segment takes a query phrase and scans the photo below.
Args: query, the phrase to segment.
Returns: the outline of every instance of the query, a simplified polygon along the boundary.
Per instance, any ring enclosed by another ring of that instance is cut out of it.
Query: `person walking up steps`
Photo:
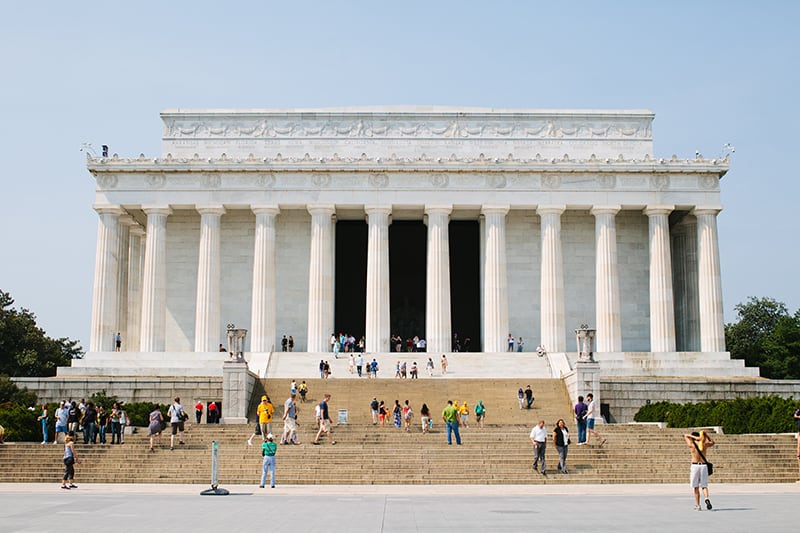
[[[695,510],[700,511],[702,508],[700,504],[700,489],[702,489],[705,500],[705,505],[708,510],[712,510],[712,505],[709,498],[708,487],[709,468],[710,464],[706,459],[705,454],[711,446],[715,444],[705,431],[688,433],[683,436],[691,452],[692,462],[690,472],[690,484],[693,489],[695,504]]]
[[[484,428],[484,425],[486,413],[486,409],[484,404],[482,400],[479,400],[475,407],[476,421],[480,429]]]
[[[180,446],[184,444],[183,437],[184,427],[184,423],[188,416],[186,415],[180,402],[180,398],[176,397],[173,404],[169,409],[168,413],[170,417],[171,430],[170,443],[170,450],[174,450],[174,443],[175,435],[178,434],[179,442]]]
[[[593,435],[600,440],[600,444],[601,448],[606,442],[606,439],[601,436],[600,433],[594,430],[596,411],[595,406],[595,402],[593,398],[593,393],[588,393],[586,397],[588,403],[586,416],[587,432],[586,444],[589,444],[589,438]]]
[[[330,401],[331,395],[326,393],[322,402],[320,402],[320,425],[319,430],[312,444],[316,445],[320,444],[319,440],[322,434],[326,433],[332,445],[336,445],[336,441],[333,439],[332,424],[329,415],[329,407],[328,402]]]
[[[281,439],[281,444],[287,445],[290,444],[298,444],[295,439],[297,430],[298,423],[296,421],[299,410],[296,405],[295,398],[296,396],[293,392],[285,402],[284,407],[284,413],[282,419],[284,423],[283,433]]]
[[[587,424],[586,419],[586,415],[588,411],[588,407],[584,402],[584,396],[578,396],[578,402],[574,405],[574,410],[578,433],[578,440],[577,445],[585,445],[586,443]]]

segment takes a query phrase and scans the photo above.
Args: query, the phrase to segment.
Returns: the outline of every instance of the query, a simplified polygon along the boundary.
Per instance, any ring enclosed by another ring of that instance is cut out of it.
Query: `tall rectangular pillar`
[[[449,251],[449,216],[452,210],[452,205],[444,206],[425,206],[425,213],[427,217],[427,263],[426,270],[427,274],[426,291],[426,339],[428,352],[448,352],[452,351]]]
[[[166,343],[166,239],[167,217],[172,212],[170,206],[143,206],[143,210],[147,216],[147,222],[142,289],[142,312],[140,350],[144,352],[164,352]]]
[[[391,210],[391,206],[366,206],[365,209],[368,219],[367,282],[366,289],[366,330],[365,334],[366,350],[370,352],[385,352],[390,350],[389,344],[390,338],[390,287],[389,264],[389,243],[388,238]]]
[[[118,300],[119,250],[119,218],[124,212],[119,205],[95,205],[94,209],[99,214],[92,310],[91,333],[89,348],[89,352],[108,351],[113,351],[117,324]]]

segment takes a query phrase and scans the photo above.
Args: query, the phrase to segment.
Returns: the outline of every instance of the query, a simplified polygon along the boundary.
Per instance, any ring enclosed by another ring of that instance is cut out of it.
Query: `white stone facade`
[[[230,322],[251,331],[247,346],[260,353],[279,350],[282,334],[294,335],[296,351],[326,352],[334,324],[336,236],[337,220],[362,220],[368,223],[366,326],[368,350],[388,352],[389,316],[388,228],[394,220],[413,220],[427,223],[426,334],[430,351],[450,351],[451,313],[448,223],[455,220],[480,220],[481,347],[485,351],[502,351],[507,333],[524,338],[529,351],[542,341],[549,352],[572,351],[575,328],[581,323],[597,327],[598,352],[724,352],[716,216],[720,209],[719,179],[728,171],[728,160],[654,158],[651,126],[654,116],[649,111],[552,111],[431,108],[388,108],[163,112],[163,154],[156,158],[88,158],[88,168],[98,181],[94,208],[100,213],[91,352],[109,351],[115,331],[138,338],[122,348],[144,352],[213,352]]]

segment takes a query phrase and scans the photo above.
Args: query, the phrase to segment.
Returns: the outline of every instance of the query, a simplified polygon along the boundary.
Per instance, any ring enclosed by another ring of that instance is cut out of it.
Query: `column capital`
[[[307,208],[308,212],[312,215],[327,215],[331,216],[335,215],[335,205],[308,205]]]
[[[539,216],[550,214],[554,214],[561,215],[566,209],[566,205],[560,204],[562,205],[539,205],[536,210],[536,212]]]
[[[126,213],[127,214],[120,215],[119,218],[119,223],[124,226],[128,226],[131,227],[137,225],[138,225],[134,218]]]
[[[693,208],[691,212],[694,216],[701,215],[717,215],[722,209],[722,205],[698,205]]]
[[[195,205],[195,209],[202,215],[224,215],[226,211],[222,205]]]
[[[595,205],[590,210],[591,215],[616,215],[621,209],[621,205]]]
[[[168,215],[172,214],[172,208],[168,205],[142,205],[143,212],[147,215]]]
[[[392,211],[392,205],[365,205],[364,210],[367,215],[374,214],[382,214],[391,215]]]
[[[506,215],[510,209],[510,205],[481,205],[481,214],[484,215],[491,214]]]
[[[122,215],[127,213],[120,205],[114,204],[94,204],[93,209],[100,215],[110,214],[115,215]]]
[[[643,211],[645,215],[649,216],[658,215],[668,215],[672,213],[675,209],[675,205],[662,205],[656,204],[654,205],[647,205]]]
[[[270,215],[277,216],[280,212],[278,205],[251,205],[251,211],[256,215]]]
[[[136,223],[130,227],[130,235],[134,236],[138,236],[140,237],[145,236],[146,232],[144,228],[140,225]]]
[[[452,204],[446,205],[428,205],[426,204],[424,208],[424,213],[427,215],[434,214],[438,214],[449,215],[452,211]]]

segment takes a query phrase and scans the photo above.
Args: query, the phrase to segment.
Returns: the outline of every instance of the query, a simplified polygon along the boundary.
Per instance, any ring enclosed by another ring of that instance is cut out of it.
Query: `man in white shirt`
[[[535,460],[534,458],[533,468],[536,472],[539,461],[541,461],[541,474],[546,476],[545,448],[546,450],[547,433],[544,420],[540,420],[538,424],[533,428],[530,434],[530,438],[533,445]]]
[[[600,444],[601,448],[606,442],[606,439],[601,436],[600,433],[594,430],[595,418],[596,418],[595,403],[592,392],[586,396],[588,403],[588,410],[586,415],[587,429],[587,434],[586,443],[588,444],[591,436],[593,435],[600,440]]]

